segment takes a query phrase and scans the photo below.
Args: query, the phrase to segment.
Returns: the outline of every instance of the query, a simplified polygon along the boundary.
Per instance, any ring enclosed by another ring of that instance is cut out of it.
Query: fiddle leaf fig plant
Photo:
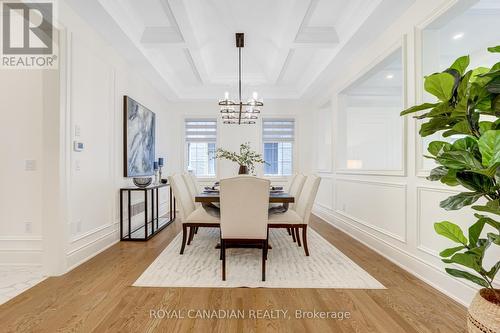
[[[443,262],[464,267],[466,269],[446,268],[448,274],[471,281],[485,288],[490,288],[496,297],[496,301],[500,304],[500,295],[493,285],[494,278],[500,269],[500,260],[491,267],[484,267],[483,260],[487,251],[493,246],[500,246],[500,225],[498,221],[500,213],[500,61],[490,68],[482,67],[468,69],[470,61],[469,55],[458,58],[449,68],[440,73],[435,73],[425,77],[424,89],[438,100],[434,103],[426,103],[404,110],[400,115],[415,114],[414,118],[424,120],[418,133],[423,137],[438,133],[444,138],[454,135],[461,137],[453,142],[437,140],[430,143],[428,147],[428,153],[425,157],[433,159],[437,165],[426,179],[433,181],[438,181],[449,186],[461,186],[467,190],[441,201],[440,206],[446,210],[458,210],[468,206],[479,212],[474,215],[477,220],[467,229],[467,236],[458,225],[448,221],[434,223],[435,232],[457,244],[440,252]],[[491,52],[500,52],[500,46],[487,48]],[[489,226],[490,232],[485,232],[485,226]]]

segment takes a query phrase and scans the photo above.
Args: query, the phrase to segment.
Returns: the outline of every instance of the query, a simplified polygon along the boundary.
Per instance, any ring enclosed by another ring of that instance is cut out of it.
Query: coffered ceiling
[[[244,96],[248,96],[256,89],[264,99],[284,98],[289,99],[301,98],[327,66],[332,62],[343,47],[382,3],[396,0],[188,0],[70,0],[89,21],[121,50],[135,56],[135,61],[143,66],[156,82],[168,88],[168,96],[173,99],[216,99],[222,97],[224,90],[236,95],[238,61],[234,33],[245,32],[245,46],[242,52],[242,72]],[[413,1],[404,1],[409,4]]]

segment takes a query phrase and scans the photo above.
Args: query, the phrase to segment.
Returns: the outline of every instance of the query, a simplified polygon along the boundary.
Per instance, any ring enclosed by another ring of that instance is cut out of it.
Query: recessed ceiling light
[[[394,75],[392,74],[387,74],[386,77],[386,79],[393,79],[394,77]]]
[[[457,40],[461,39],[464,35],[464,33],[459,33],[455,34],[453,37],[452,36],[453,40]]]

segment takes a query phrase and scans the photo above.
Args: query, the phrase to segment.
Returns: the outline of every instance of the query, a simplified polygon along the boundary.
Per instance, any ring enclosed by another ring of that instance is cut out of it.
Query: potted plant
[[[463,186],[467,191],[450,197],[440,203],[440,207],[449,210],[457,210],[470,205],[476,212],[476,221],[468,227],[468,238],[457,224],[447,221],[435,223],[434,228],[437,233],[456,243],[455,247],[444,249],[440,254],[444,263],[465,267],[462,269],[447,267],[446,272],[452,276],[469,280],[483,288],[477,293],[468,310],[468,332],[500,332],[500,290],[494,288],[493,281],[500,268],[500,260],[491,267],[485,267],[483,260],[488,250],[500,245],[500,224],[497,220],[500,210],[500,62],[490,68],[480,67],[468,71],[470,56],[464,56],[459,58],[445,71],[427,76],[424,83],[424,89],[438,99],[435,103],[426,103],[409,108],[400,114],[404,115],[419,112],[414,118],[425,120],[418,133],[423,137],[440,132],[443,138],[458,134],[460,138],[452,143],[444,141],[432,141],[428,147],[429,157],[439,165],[430,172],[428,180],[440,182],[449,186]],[[500,52],[500,46],[487,49],[491,52]]]
[[[251,150],[250,143],[247,142],[240,145],[240,150],[239,154],[235,152],[228,151],[221,148],[217,149],[215,157],[221,159],[226,159],[239,164],[239,170],[238,174],[248,174],[249,172],[253,174],[255,170],[255,163],[266,163],[262,157],[263,156],[255,151]]]

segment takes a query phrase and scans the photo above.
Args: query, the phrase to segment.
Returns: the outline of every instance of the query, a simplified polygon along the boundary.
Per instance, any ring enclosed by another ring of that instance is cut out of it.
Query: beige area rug
[[[221,280],[221,262],[219,258],[220,252],[214,247],[219,241],[219,229],[213,228],[200,228],[191,245],[187,246],[183,255],[179,254],[181,244],[182,234],[178,234],[170,244],[146,270],[133,285],[140,287],[260,287],[269,288],[335,288],[358,289],[385,289],[384,286],[313,230],[308,227],[308,241],[310,256],[306,258],[303,248],[296,245],[284,229],[270,229],[269,241],[273,248],[269,250],[266,271],[266,282],[261,281],[261,258],[262,254],[260,249],[226,249],[226,281]]]

